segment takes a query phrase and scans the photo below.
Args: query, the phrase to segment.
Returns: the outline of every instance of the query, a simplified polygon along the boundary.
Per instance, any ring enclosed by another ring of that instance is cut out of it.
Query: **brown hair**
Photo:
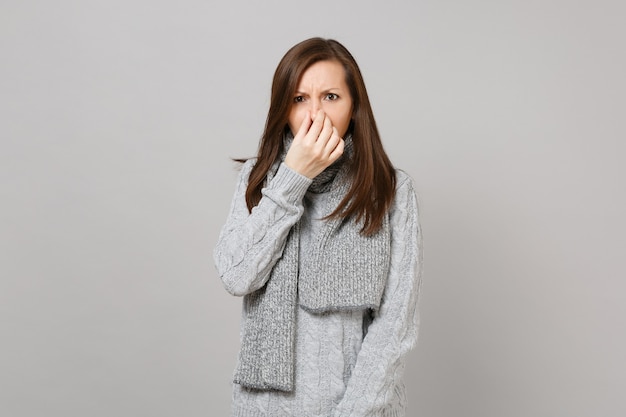
[[[251,171],[246,192],[246,203],[250,212],[259,202],[268,171],[277,160],[283,151],[283,135],[288,129],[288,119],[293,101],[293,97],[303,72],[314,63],[321,61],[337,61],[343,66],[353,105],[353,117],[349,128],[352,134],[353,146],[353,157],[350,163],[350,176],[359,180],[353,181],[347,194],[328,218],[337,217],[347,218],[354,215],[357,222],[363,220],[363,227],[361,231],[364,235],[372,235],[379,230],[395,195],[396,176],[394,168],[384,150],[372,111],[362,75],[354,58],[344,46],[332,39],[312,38],[295,45],[282,58],[275,72],[272,85],[270,106],[264,131],[260,141],[256,164]]]

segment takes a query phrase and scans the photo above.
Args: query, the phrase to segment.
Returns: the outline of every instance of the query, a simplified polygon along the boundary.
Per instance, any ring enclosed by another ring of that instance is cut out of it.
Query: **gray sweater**
[[[418,318],[417,302],[421,280],[421,235],[418,220],[417,200],[412,181],[403,171],[397,171],[398,181],[395,200],[390,210],[391,246],[391,264],[379,312],[372,318],[367,311],[352,311],[315,314],[298,308],[296,319],[296,344],[295,389],[292,393],[252,390],[234,384],[232,417],[400,417],[405,415],[406,397],[402,377],[407,353],[417,342]],[[270,275],[273,266],[280,257],[289,229],[302,218],[300,250],[302,259],[310,248],[312,237],[319,228],[326,213],[321,212],[326,194],[307,192],[311,180],[281,164],[274,178],[263,191],[263,198],[249,215],[245,201],[247,179],[255,160],[249,160],[242,168],[228,218],[221,232],[214,254],[216,267],[227,291],[234,295],[242,296],[263,287]]]

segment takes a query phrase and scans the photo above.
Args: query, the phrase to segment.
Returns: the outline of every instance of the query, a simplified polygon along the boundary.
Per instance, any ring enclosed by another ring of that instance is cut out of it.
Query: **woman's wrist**
[[[302,201],[301,200],[312,182],[313,180],[288,166],[286,163],[282,162],[279,167],[275,175],[268,185],[268,188],[281,191],[289,201],[294,202]]]

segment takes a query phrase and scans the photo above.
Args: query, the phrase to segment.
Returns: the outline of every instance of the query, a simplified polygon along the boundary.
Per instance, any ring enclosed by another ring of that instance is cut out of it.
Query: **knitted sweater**
[[[295,390],[290,393],[249,389],[234,384],[232,410],[232,417],[404,417],[406,402],[405,389],[402,379],[406,355],[417,341],[418,319],[417,302],[421,280],[421,235],[418,220],[417,201],[412,181],[404,172],[398,170],[396,195],[390,211],[391,245],[391,264],[380,308],[374,318],[368,311],[347,311],[317,314],[299,308],[296,315]],[[220,234],[214,254],[217,269],[227,291],[234,295],[241,296],[263,287],[270,275],[273,266],[280,257],[290,228],[302,218],[300,249],[301,259],[311,250],[312,237],[322,224],[325,193],[317,194],[307,191],[311,180],[281,164],[273,180],[263,189],[261,202],[249,214],[245,202],[247,179],[255,160],[249,160],[242,168],[228,218]]]

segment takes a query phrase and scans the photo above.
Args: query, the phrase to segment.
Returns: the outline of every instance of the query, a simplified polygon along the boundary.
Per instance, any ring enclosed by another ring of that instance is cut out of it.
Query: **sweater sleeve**
[[[417,200],[412,181],[406,174],[399,172],[399,183],[390,214],[391,238],[391,258],[389,274],[379,311],[369,327],[361,347],[344,395],[336,409],[334,417],[371,417],[386,416],[386,411],[403,399],[397,398],[397,389],[403,374],[406,355],[415,345],[417,341],[419,323],[417,304],[421,281],[422,259],[421,232],[418,220],[418,211]]]
[[[227,220],[220,233],[214,252],[214,261],[219,275],[227,291],[235,296],[242,296],[261,288],[267,281],[274,265],[281,256],[290,229],[301,218],[303,211],[303,197],[311,183],[310,179],[292,170],[282,163],[273,178],[266,187],[262,189],[262,197],[258,205],[249,213],[246,205],[245,196],[249,175],[254,162],[249,160],[242,168]]]

